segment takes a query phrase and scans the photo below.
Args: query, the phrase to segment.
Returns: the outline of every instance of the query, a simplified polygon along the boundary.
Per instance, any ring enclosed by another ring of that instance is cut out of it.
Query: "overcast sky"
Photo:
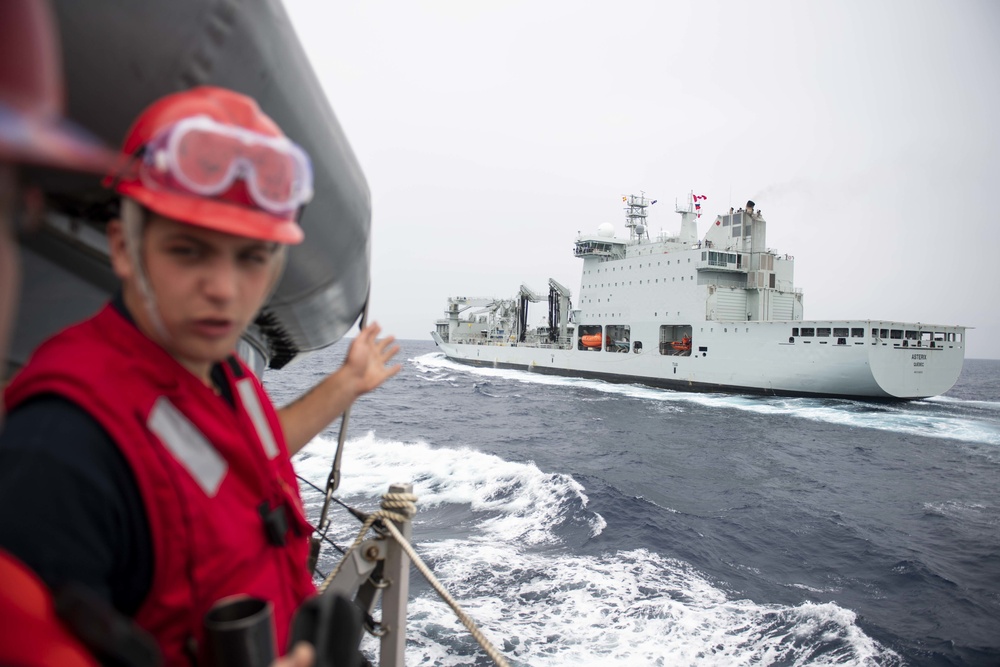
[[[806,319],[867,318],[968,325],[968,358],[1000,358],[1000,57],[1000,3],[991,0],[770,2],[656,1],[284,0],[292,21],[367,176],[373,199],[372,317],[401,339],[426,339],[452,295],[513,297],[522,282],[543,293],[551,276],[579,294],[580,262],[571,255],[575,235],[609,221],[624,234],[621,195],[644,192],[659,203],[650,210],[651,232],[680,230],[673,203],[691,191],[708,197],[698,230],[701,237],[717,213],[753,199],[768,221],[768,246],[795,257],[795,285],[803,289]]]

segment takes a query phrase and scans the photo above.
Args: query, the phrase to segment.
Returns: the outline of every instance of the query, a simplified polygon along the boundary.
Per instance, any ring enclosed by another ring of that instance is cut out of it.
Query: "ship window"
[[[682,275],[681,280],[684,281],[684,277]]]
[[[829,337],[831,334],[831,328],[817,328],[817,336],[822,337]]]
[[[855,337],[864,338],[864,328],[851,328],[851,337]]]
[[[911,330],[905,330],[905,338],[909,340],[917,340],[919,337],[919,332]]]
[[[722,225],[725,226],[730,226],[730,222],[731,218],[728,216],[724,216],[723,219]]]
[[[739,237],[741,234],[741,227],[737,226],[733,226],[732,229],[732,237]]]
[[[689,257],[687,260],[688,264],[689,262],[690,264],[691,260]]]
[[[724,332],[728,332],[728,328],[724,328]]]
[[[837,340],[837,344],[840,345],[846,345],[846,337],[839,337]]]
[[[961,333],[956,333],[955,336],[955,342],[961,343],[963,339],[963,334]]]
[[[885,329],[880,329],[880,338],[888,338],[889,336],[889,330]]]
[[[728,263],[735,263],[736,261],[736,256],[735,254],[731,254],[729,255],[728,256]]]
[[[813,337],[815,334],[815,329],[811,327],[803,327],[801,330],[801,337]]]
[[[946,337],[944,333],[940,332],[934,332],[933,336],[934,340],[938,341],[942,341],[946,340]]]
[[[902,339],[903,337],[903,331],[901,330],[896,330],[894,329],[890,331],[890,338],[893,339]]]
[[[844,337],[848,336],[848,328],[834,328],[833,335],[837,337]]]
[[[795,327],[796,328],[792,328],[792,336],[798,336],[799,334],[799,328]]]

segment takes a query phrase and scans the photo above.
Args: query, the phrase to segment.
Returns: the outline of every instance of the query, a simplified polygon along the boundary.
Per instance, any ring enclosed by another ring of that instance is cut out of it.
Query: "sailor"
[[[8,424],[0,439],[0,545],[15,553],[50,585],[82,582],[155,637],[167,666],[205,658],[203,616],[219,599],[244,593],[272,603],[278,650],[286,649],[292,615],[314,588],[306,566],[310,532],[289,458],[357,399],[396,373],[400,366],[386,366],[398,350],[392,339],[378,340],[379,326],[368,326],[354,339],[343,366],[286,409],[276,412],[258,380],[233,351],[243,331],[258,313],[280,276],[287,246],[304,238],[297,220],[312,193],[309,158],[247,97],[221,88],[203,87],[167,96],[145,109],[128,132],[123,147],[124,160],[106,180],[122,197],[120,215],[107,228],[111,266],[121,281],[121,293],[93,318],[69,328],[43,344],[5,390]]]
[[[756,215],[754,210],[755,204],[752,200],[748,200],[745,210],[752,218]]]

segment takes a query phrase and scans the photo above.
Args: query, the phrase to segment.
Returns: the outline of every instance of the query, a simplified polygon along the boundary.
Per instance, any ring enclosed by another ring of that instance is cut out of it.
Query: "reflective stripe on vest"
[[[268,459],[273,459],[279,454],[279,449],[265,415],[255,387],[250,377],[235,382],[243,406],[253,423]]]
[[[214,497],[228,468],[228,464],[190,420],[186,417],[165,397],[161,396],[156,401],[147,421],[147,426],[190,474],[209,497]]]

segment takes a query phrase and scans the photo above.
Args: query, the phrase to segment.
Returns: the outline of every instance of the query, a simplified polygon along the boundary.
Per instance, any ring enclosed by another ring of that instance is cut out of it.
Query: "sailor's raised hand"
[[[401,364],[387,365],[399,351],[400,347],[395,344],[395,339],[392,335],[382,339],[377,338],[382,328],[376,323],[372,323],[361,330],[351,345],[344,363],[344,368],[353,383],[358,397],[380,386],[384,381],[398,373],[401,368]]]

